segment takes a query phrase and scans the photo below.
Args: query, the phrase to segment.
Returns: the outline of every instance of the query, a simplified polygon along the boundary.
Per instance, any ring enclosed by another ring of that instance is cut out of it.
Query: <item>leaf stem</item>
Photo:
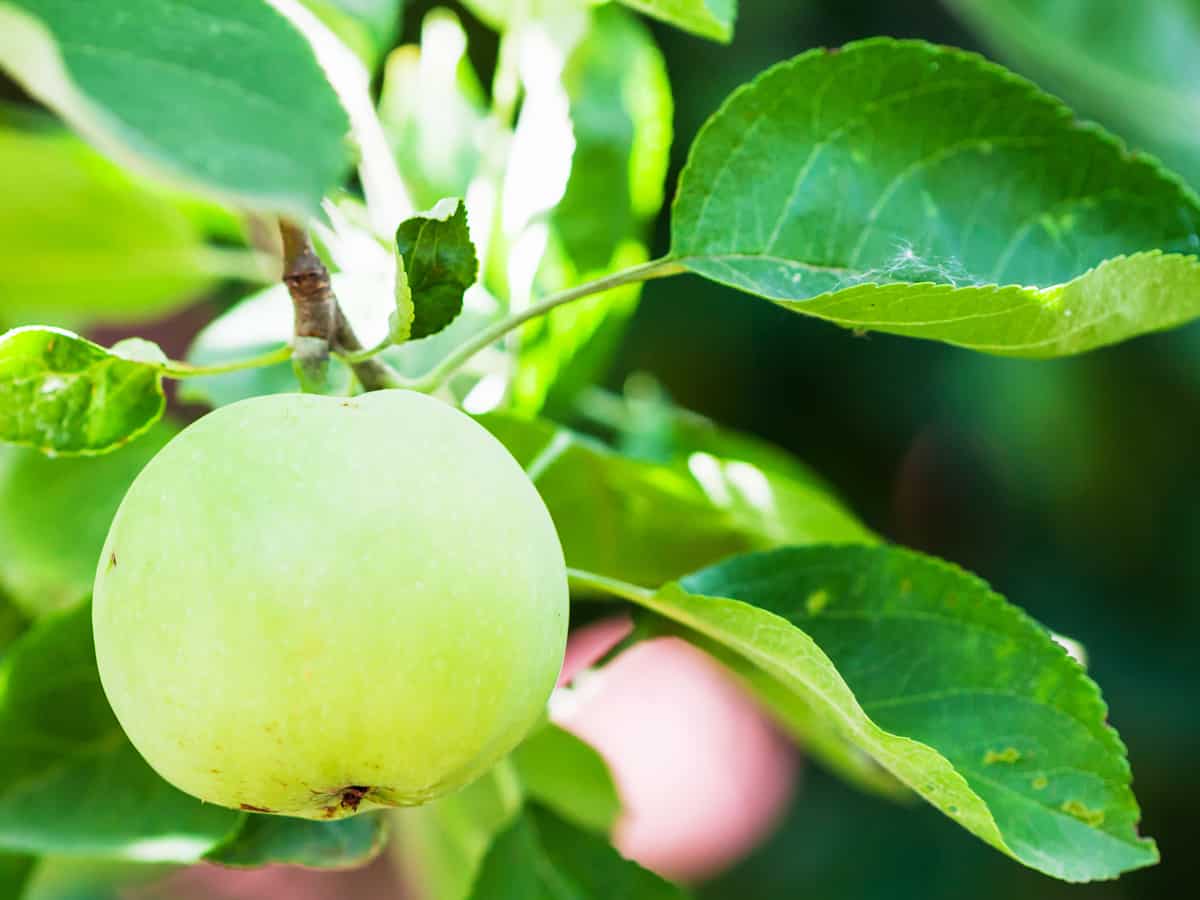
[[[354,365],[364,363],[395,345],[389,334],[376,345],[370,348],[351,351],[343,349],[337,354],[347,365]]]
[[[160,370],[164,376],[175,379],[181,379],[225,374],[250,369],[268,366],[287,361],[292,356],[293,350],[292,345],[285,345],[255,357],[206,366],[177,361],[168,361]]]
[[[655,591],[633,584],[576,568],[567,568],[570,586],[621,598],[639,605],[644,605],[655,596]]]
[[[424,376],[406,384],[407,388],[428,393],[440,387],[446,379],[477,353],[518,327],[531,320],[547,314],[556,308],[623,285],[680,274],[685,271],[684,267],[670,258],[661,258],[623,270],[552,295],[495,323],[464,343]]]

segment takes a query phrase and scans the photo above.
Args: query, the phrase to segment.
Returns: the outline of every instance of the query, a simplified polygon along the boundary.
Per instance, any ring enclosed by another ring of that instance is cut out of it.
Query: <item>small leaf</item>
[[[380,814],[367,814],[332,822],[318,822],[283,816],[248,814],[240,828],[229,840],[205,854],[205,860],[235,867],[256,867],[271,864],[301,865],[311,868],[349,868],[364,865],[381,850],[386,839],[386,821]]]
[[[306,41],[269,3],[223,0],[0,0],[0,65],[26,89],[103,150],[133,168],[174,179],[263,212],[286,212],[299,217],[318,212],[321,197],[340,180],[348,167],[347,117]]]
[[[1044,629],[978,579],[946,563],[895,547],[792,547],[734,558],[639,599],[646,608],[683,626],[694,639],[756,685],[771,680],[777,690],[760,696],[787,717],[791,705],[807,716],[824,718],[906,785],[978,837],[1032,868],[1069,882],[1105,879],[1158,861],[1154,843],[1137,837],[1138,808],[1130,788],[1130,772],[1122,743],[1108,724],[1098,688]]]
[[[582,900],[618,898],[625,900],[680,900],[687,896],[683,890],[624,858],[605,840],[570,825],[544,808],[530,804],[513,823],[497,837],[484,860],[470,896],[471,900]]]
[[[432,210],[404,221],[397,230],[396,247],[406,273],[414,307],[411,339],[420,339],[435,334],[449,325],[462,310],[464,292],[475,282],[478,266],[475,250],[468,231],[465,205],[459,199],[448,199],[439,202]]]
[[[1200,199],[1148,157],[1130,155],[1110,134],[1076,121],[1066,107],[1028,82],[973,54],[918,42],[878,39],[849,45],[839,53],[812,51],[773,68],[731,96],[698,135],[679,185],[672,223],[673,254],[696,274],[772,299],[785,308],[852,327],[929,338],[996,354],[1044,358],[1077,353],[1200,316],[1200,263],[1188,255],[1200,249]]]
[[[0,850],[145,862],[193,862],[229,836],[241,823],[243,814],[200,802],[172,787],[155,774],[126,739],[105,698],[97,671],[92,639],[90,603],[43,619],[11,647],[0,663]]]
[[[166,403],[159,366],[125,359],[70,332],[58,329],[32,327],[15,329],[0,337],[0,440],[58,455],[94,455],[114,451],[146,431],[162,416]]]
[[[732,40],[734,24],[737,12],[737,0],[619,0],[624,4],[643,13],[700,36],[726,43]]]
[[[874,537],[819,481],[803,482],[784,471],[776,471],[736,459],[699,452],[662,464],[625,458],[599,443],[543,421],[491,413],[479,419],[525,467],[552,514],[570,566],[644,585],[657,585],[735,553],[785,544],[836,541],[874,541]]]
[[[90,593],[98,561],[110,525],[122,498],[138,473],[177,432],[179,427],[163,420],[119,452],[100,456],[51,458],[31,449],[0,446],[0,548],[0,589],[7,589],[20,607],[33,615],[76,604]]]
[[[512,754],[512,760],[527,794],[577,826],[605,834],[610,831],[621,808],[620,800],[607,765],[599,753],[586,743],[558,726],[547,724],[528,737]]]

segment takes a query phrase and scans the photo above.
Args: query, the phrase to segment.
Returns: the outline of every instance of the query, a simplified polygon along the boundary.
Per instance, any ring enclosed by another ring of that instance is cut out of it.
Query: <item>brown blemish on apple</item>
[[[240,802],[239,807],[241,810],[259,813],[273,813],[274,811],[270,809],[256,806]]]
[[[371,786],[350,785],[342,789],[341,793],[340,804],[341,808],[356,811],[364,797],[370,792]]]

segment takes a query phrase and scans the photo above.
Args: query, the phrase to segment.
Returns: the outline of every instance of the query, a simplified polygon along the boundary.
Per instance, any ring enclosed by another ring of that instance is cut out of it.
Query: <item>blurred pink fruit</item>
[[[636,644],[596,671],[585,671],[629,633],[632,624],[625,617],[599,621],[571,633],[560,684],[572,683],[571,689],[557,692],[550,710],[554,721],[594,747],[608,761],[624,807],[614,833],[614,843],[627,856],[671,879],[693,881],[712,876],[745,854],[770,832],[790,802],[800,760],[795,750],[734,678],[704,652],[678,638],[659,638]]]

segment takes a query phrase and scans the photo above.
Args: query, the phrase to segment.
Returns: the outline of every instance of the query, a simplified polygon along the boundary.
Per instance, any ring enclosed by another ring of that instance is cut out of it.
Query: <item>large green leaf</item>
[[[1159,254],[1200,251],[1200,200],[1148,158],[1128,154],[1112,136],[1076,121],[1064,106],[1026,81],[972,54],[922,43],[876,39],[846,46],[841,52],[812,51],[773,68],[731,96],[698,135],[680,182],[673,215],[672,254],[693,272],[776,301],[786,308],[856,328],[931,338],[994,353],[1038,358],[1075,353],[1185,321],[1200,314],[1200,264],[1191,256]]]
[[[737,10],[737,0],[619,0],[624,4],[689,32],[727,43],[732,39]]]
[[[624,900],[680,900],[686,896],[685,892],[623,857],[604,839],[570,825],[543,808],[529,804],[515,821],[496,838],[482,864],[470,898],[474,900],[597,900],[620,897]]]
[[[651,593],[626,590],[624,596],[677,623],[751,681],[770,679],[778,690],[765,698],[778,708],[789,703],[835,724],[842,734],[925,799],[985,841],[1035,869],[1070,882],[1103,879],[1158,861],[1153,842],[1137,837],[1138,808],[1130,788],[1130,772],[1121,741],[1105,721],[1107,711],[1096,686],[1044,629],[973,576],[945,563],[901,549],[877,546],[789,548],[735,558]]]
[[[35,321],[66,325],[78,319],[124,321],[146,318],[187,301],[221,277],[256,277],[258,268],[248,252],[210,246],[197,219],[179,199],[131,178],[68,132],[42,124],[29,127],[6,127],[6,117],[0,113],[0,255],[0,317],[12,322]]]
[[[145,432],[162,417],[165,407],[161,368],[165,359],[154,345],[140,341],[110,351],[65,330],[30,327],[14,329],[0,337],[0,441],[59,455],[96,455],[114,451]]]
[[[672,99],[665,64],[647,28],[630,13],[609,4],[583,16],[582,37],[576,29],[562,28],[559,42],[570,51],[561,74],[561,84],[529,83],[527,90],[539,94],[554,93],[569,120],[560,124],[573,140],[569,174],[561,200],[530,231],[545,234],[546,248],[534,283],[539,294],[549,294],[645,261],[649,226],[662,205],[672,128]],[[521,331],[519,362],[512,388],[516,407],[533,412],[541,408],[555,384],[559,400],[568,398],[605,363],[640,295],[640,283],[562,307],[532,322]],[[513,149],[513,172],[534,175],[534,167],[522,164],[522,157],[545,154],[546,136],[519,122]],[[535,115],[551,116],[553,101],[535,107]],[[521,191],[519,178],[505,189]],[[544,79],[541,72],[531,69],[530,79]]]
[[[192,185],[258,210],[304,215],[317,211],[321,197],[341,179],[349,164],[346,142],[348,119],[304,38],[264,0],[0,0],[0,66],[103,150],[131,166]]]
[[[1193,186],[1200,186],[1200,20],[1195,0],[1157,0],[1153,4],[1107,3],[1099,16],[1094,0],[945,0],[1000,57],[1046,85],[1188,176]]]
[[[657,585],[735,553],[785,544],[838,541],[869,541],[875,539],[824,487],[745,462],[697,452],[685,460],[659,464],[626,458],[595,442],[543,421],[532,421],[493,413],[479,419],[525,467],[551,511],[570,566],[645,585]]]
[[[7,850],[148,862],[192,862],[223,840],[243,821],[244,814],[202,803],[170,786],[151,770],[125,737],[110,710],[100,684],[92,641],[90,603],[43,619],[13,645],[0,664],[0,847]]]
[[[607,764],[595,749],[569,732],[553,724],[546,724],[524,740],[510,756],[527,794],[576,825],[606,834],[610,831],[620,811],[620,800]]]
[[[332,822],[313,821],[274,815],[248,815],[238,832],[224,843],[205,854],[204,859],[235,867],[255,867],[271,863],[327,868],[349,868],[365,864],[382,849],[387,834],[386,821],[378,812]]]
[[[90,593],[98,561],[111,521],[123,496],[137,474],[178,430],[173,424],[161,423],[119,452],[96,457],[50,458],[32,449],[0,446],[0,548],[0,588],[7,589],[22,608],[36,614],[76,603]]]

